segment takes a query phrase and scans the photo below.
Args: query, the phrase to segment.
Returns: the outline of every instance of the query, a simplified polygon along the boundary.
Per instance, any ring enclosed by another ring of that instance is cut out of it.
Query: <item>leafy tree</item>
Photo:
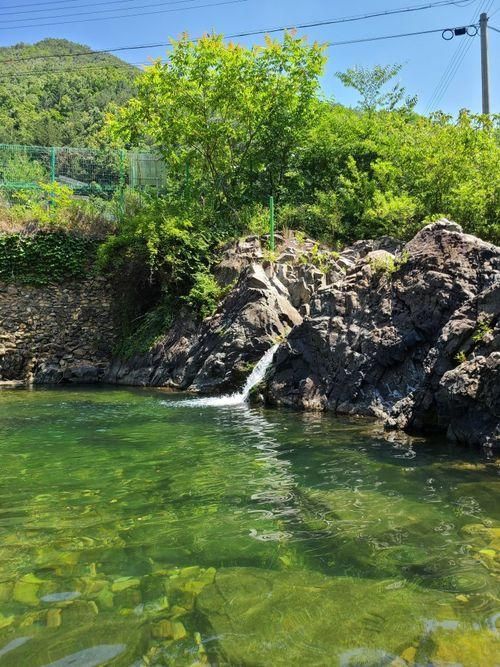
[[[354,88],[360,95],[359,108],[364,111],[372,112],[377,109],[394,110],[400,107],[410,110],[414,108],[417,101],[417,97],[407,97],[405,88],[396,82],[388,92],[384,88],[401,72],[402,64],[384,66],[378,65],[372,68],[366,68],[358,66],[349,69],[345,72],[338,72],[337,76],[346,87]]]
[[[310,46],[302,39],[286,34],[282,43],[268,38],[264,47],[247,48],[232,43],[226,44],[222,36],[211,35],[194,42],[185,37],[172,44],[173,48],[166,63],[158,61],[148,68],[138,83],[138,95],[109,120],[112,136],[128,145],[146,142],[154,145],[163,156],[170,174],[176,174],[179,182],[183,182],[184,169],[189,166],[189,195],[210,211],[228,213],[236,218],[242,206],[266,199],[271,194],[279,196],[286,181],[288,168],[294,152],[306,139],[314,121],[319,80],[324,64],[323,48],[316,44]]]

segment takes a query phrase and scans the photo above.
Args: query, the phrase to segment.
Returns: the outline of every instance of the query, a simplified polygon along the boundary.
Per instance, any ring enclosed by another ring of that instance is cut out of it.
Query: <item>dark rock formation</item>
[[[442,221],[424,227],[396,256],[380,246],[358,253],[340,281],[317,290],[311,303],[311,314],[290,335],[277,352],[273,372],[267,388],[267,398],[271,403],[310,409],[326,409],[341,413],[368,415],[385,419],[388,426],[410,430],[446,430],[451,439],[480,444],[498,444],[500,415],[499,405],[500,379],[499,373],[500,249],[466,234],[454,223]]]
[[[237,284],[220,306],[216,314],[198,325],[188,317],[179,319],[163,340],[148,354],[129,361],[115,361],[106,380],[124,384],[137,384],[169,387],[209,393],[232,390],[240,386],[253,365],[261,358],[267,349],[286,336],[293,326],[300,323],[302,319],[299,313],[291,304],[287,290],[275,276],[268,277],[261,266],[252,263],[243,271]]]
[[[228,245],[223,251],[221,260],[214,273],[220,284],[226,286],[236,283],[213,316],[198,324],[188,313],[182,313],[163,339],[145,355],[138,355],[129,360],[115,359],[104,381],[129,385],[160,386],[206,393],[218,393],[239,389],[252,368],[268,349],[287,336],[309,311],[309,304],[315,291],[326,284],[328,274],[338,279],[343,273],[336,254],[308,239],[299,243],[293,236],[288,239],[277,235],[278,249],[276,262],[266,258],[266,238],[249,237]],[[321,263],[322,271],[317,268],[313,262]]]

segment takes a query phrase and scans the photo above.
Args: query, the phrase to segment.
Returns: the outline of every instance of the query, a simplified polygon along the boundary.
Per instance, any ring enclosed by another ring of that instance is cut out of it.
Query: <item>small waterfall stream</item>
[[[216,397],[199,398],[182,401],[181,406],[191,407],[234,406],[244,404],[248,399],[252,388],[261,382],[265,375],[267,370],[271,364],[274,354],[278,347],[278,343],[268,350],[255,366],[248,377],[242,390],[233,394]]]

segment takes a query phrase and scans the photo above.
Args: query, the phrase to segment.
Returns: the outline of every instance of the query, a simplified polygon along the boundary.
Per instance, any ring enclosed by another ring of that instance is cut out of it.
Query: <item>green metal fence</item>
[[[41,188],[43,184],[57,183],[69,186],[77,197],[94,196],[109,198],[116,192],[123,192],[127,187],[135,190],[154,189],[160,191],[165,187],[166,179],[165,166],[160,157],[151,153],[142,152],[64,147],[47,147],[0,144],[0,191],[36,190]]]

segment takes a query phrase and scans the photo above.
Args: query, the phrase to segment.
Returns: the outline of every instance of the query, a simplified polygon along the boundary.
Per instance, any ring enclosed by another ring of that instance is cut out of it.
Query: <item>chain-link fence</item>
[[[0,144],[0,191],[35,190],[52,183],[68,186],[76,196],[83,197],[95,196],[109,199],[117,192],[124,192],[127,187],[136,190],[154,189],[160,191],[165,187],[166,179],[165,166],[160,157],[150,153],[112,150],[63,147],[46,147]]]

